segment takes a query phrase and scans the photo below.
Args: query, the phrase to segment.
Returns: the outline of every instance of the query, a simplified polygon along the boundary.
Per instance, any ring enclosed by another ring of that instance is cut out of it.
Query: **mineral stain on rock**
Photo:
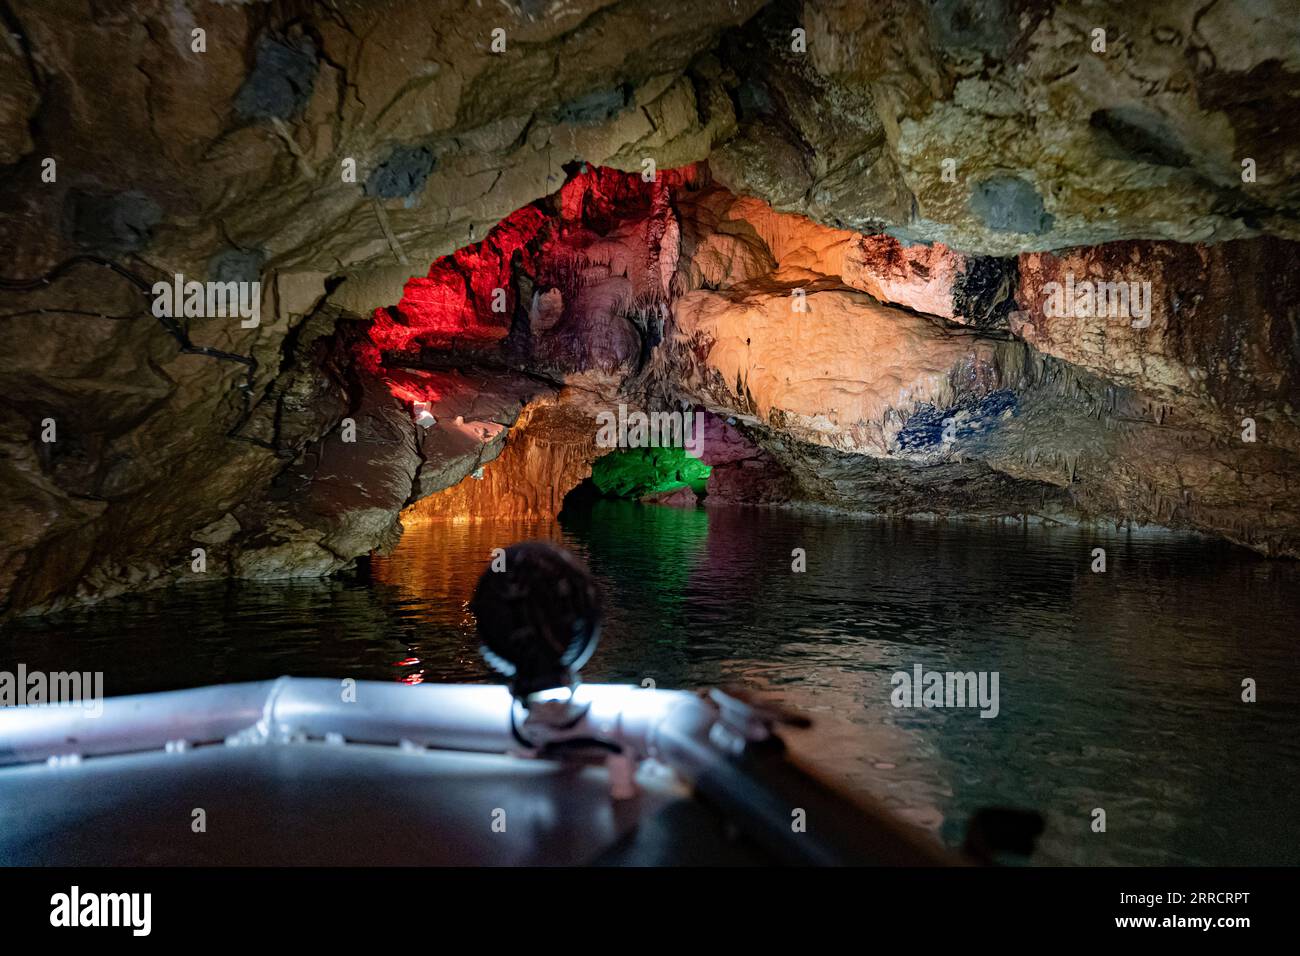
[[[367,195],[384,199],[405,198],[417,195],[423,188],[435,164],[432,152],[427,147],[409,146],[397,146],[389,154],[369,175],[364,186]]]
[[[65,201],[65,229],[75,242],[84,249],[107,253],[139,252],[149,244],[152,229],[162,220],[162,210],[151,198],[139,191],[109,193],[71,189]]]
[[[929,9],[929,22],[932,35],[936,43],[943,47],[969,49],[992,55],[1004,56],[1015,39],[1015,16],[1008,8],[1008,0],[932,0]]]
[[[292,40],[264,34],[258,41],[253,69],[237,93],[234,102],[235,113],[242,119],[288,119],[299,114],[311,98],[318,69],[315,42],[307,35]]]
[[[209,276],[212,281],[221,282],[251,282],[259,280],[266,257],[264,251],[257,249],[228,248],[218,253],[209,261]]]
[[[1121,107],[1095,111],[1090,118],[1090,125],[1104,137],[1110,146],[1129,158],[1150,164],[1180,168],[1191,165],[1189,156],[1168,121],[1152,112],[1132,107]]]
[[[952,309],[954,316],[963,317],[968,324],[981,328],[1006,328],[1008,315],[1014,310],[1018,276],[1018,261],[1014,258],[978,256],[968,260],[966,269],[955,277],[952,288]]]
[[[976,184],[970,199],[970,210],[994,231],[1030,234],[1042,234],[1051,230],[1055,217],[1045,212],[1042,198],[1031,184],[1019,177],[1007,175],[996,175]]]
[[[931,451],[946,444],[953,444],[991,431],[1001,421],[1015,414],[1017,404],[1016,393],[1009,389],[998,389],[980,398],[970,398],[954,407],[940,408],[928,404],[921,407],[910,416],[897,436],[896,443],[900,451],[909,452]]]
[[[591,125],[607,121],[624,109],[629,101],[631,92],[630,88],[624,85],[610,89],[598,89],[573,99],[561,105],[557,113],[557,120],[563,124]]]

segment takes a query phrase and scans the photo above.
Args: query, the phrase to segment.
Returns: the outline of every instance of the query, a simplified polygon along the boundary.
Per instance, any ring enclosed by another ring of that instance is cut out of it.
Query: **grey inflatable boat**
[[[0,710],[0,863],[33,865],[204,864],[436,865],[945,864],[988,858],[994,842],[977,838],[960,858],[879,807],[844,796],[803,770],[788,753],[778,729],[808,722],[730,691],[688,692],[578,682],[578,671],[596,649],[603,612],[595,577],[574,556],[548,542],[529,542],[507,548],[504,564],[483,574],[471,603],[486,661],[509,680],[509,685],[424,685],[290,678],[94,701],[92,708],[47,705]]]
[[[7,865],[330,865],[431,864],[435,865],[932,864],[959,862],[925,835],[872,806],[842,796],[797,767],[775,730],[787,716],[718,690],[706,695],[614,685],[576,685],[524,705],[505,685],[420,685],[282,678],[272,681],[105,699],[99,715],[78,705],[5,708],[0,715],[0,860]]]

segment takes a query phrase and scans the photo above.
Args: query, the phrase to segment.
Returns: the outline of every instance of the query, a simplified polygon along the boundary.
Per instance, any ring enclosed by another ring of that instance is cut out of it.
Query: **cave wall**
[[[563,392],[554,399],[530,404],[516,422],[500,456],[484,467],[477,476],[415,502],[400,515],[404,524],[433,520],[491,518],[524,519],[550,519],[560,515],[566,495],[592,473],[592,462],[603,453],[595,444],[591,410]]]
[[[1011,264],[1010,282],[970,297],[962,288],[982,260],[933,246],[924,261],[903,247],[882,256],[882,243],[898,241],[828,229],[810,220],[754,209],[751,200],[735,200],[727,212],[715,193],[704,204],[707,236],[696,240],[704,266],[689,270],[663,347],[656,356],[657,371],[692,402],[749,423],[802,484],[791,497],[876,513],[1034,514],[1053,518],[1130,520],[1207,531],[1274,554],[1297,554],[1297,517],[1292,492],[1300,467],[1294,443],[1297,355],[1294,295],[1297,244],[1268,237],[1204,246],[1165,242],[1120,242],[1051,254],[1030,252]],[[1046,305],[1049,285],[1069,273],[1079,281],[1149,281],[1150,307],[1144,319],[1056,315]],[[935,274],[947,277],[949,298],[935,301]],[[918,303],[950,306],[917,312]]]
[[[747,29],[724,37],[721,58],[737,71],[738,134],[720,147],[712,162],[719,179],[735,191],[761,194],[780,210],[803,212],[830,225],[949,245],[966,251],[1003,256],[1134,238],[1206,243],[1267,233],[1296,240],[1297,72],[1300,68],[1300,22],[1293,3],[1057,3],[1040,0],[939,0],[935,2],[831,0],[768,6]],[[791,30],[805,30],[806,54],[792,49]],[[1254,160],[1255,181],[1242,181],[1245,159]]]
[[[535,4],[340,0],[331,4],[9,0],[0,62],[0,237],[8,254],[0,289],[0,522],[0,606],[9,614],[193,577],[192,549],[205,548],[210,573],[266,577],[328,573],[397,538],[402,511],[450,487],[444,511],[540,510],[591,461],[576,433],[577,409],[694,403],[728,424],[720,447],[744,449],[710,476],[711,502],[799,502],[893,514],[1037,515],[1065,520],[1151,521],[1225,536],[1271,554],[1297,554],[1296,419],[1300,343],[1295,304],[1300,19],[1287,1],[1084,5],[1040,0],[685,4],[576,0],[555,11]],[[199,315],[170,327],[150,314],[150,285],[174,276],[262,283],[259,325]],[[1046,314],[1047,286],[1067,275],[1152,283],[1152,321],[1142,329]],[[569,449],[544,467],[523,465],[528,442]],[[436,426],[414,423],[410,402],[428,401]],[[809,311],[789,311],[797,288]]]
[[[583,0],[547,17],[531,6],[485,11],[474,2],[182,3],[15,2],[4,5],[9,43],[0,52],[0,125],[5,175],[0,178],[0,240],[7,252],[2,297],[5,347],[0,382],[7,399],[0,411],[0,517],[9,529],[0,550],[0,591],[5,609],[39,608],[188,577],[193,546],[208,547],[213,571],[237,569],[247,547],[293,548],[298,515],[225,535],[233,508],[264,497],[272,478],[338,426],[343,407],[365,402],[354,369],[309,369],[321,392],[344,391],[338,402],[296,407],[287,393],[307,320],[332,288],[321,314],[332,324],[367,321],[374,309],[399,301],[405,282],[438,258],[480,238],[502,218],[563,185],[569,161],[635,166],[650,152],[667,168],[703,158],[735,120],[714,68],[693,64],[723,28],[740,23],[761,5],[745,1],[718,7]],[[177,273],[196,279],[262,281],[262,323],[249,330],[227,320],[197,317],[177,337],[155,323],[140,288]],[[339,566],[327,549],[270,562],[280,573]],[[42,421],[61,423],[53,448],[39,441]],[[416,439],[381,428],[376,434],[407,447]],[[67,264],[83,254],[116,264],[128,277],[92,261]],[[505,52],[491,52],[493,29],[506,30]],[[243,361],[197,354],[194,349],[218,349]],[[53,182],[42,181],[47,159],[55,160]],[[204,50],[195,50],[193,30],[204,30]]]

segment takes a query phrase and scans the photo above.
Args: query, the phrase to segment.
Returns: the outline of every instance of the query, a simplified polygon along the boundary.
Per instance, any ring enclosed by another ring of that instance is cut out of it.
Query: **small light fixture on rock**
[[[437,420],[431,411],[431,403],[427,401],[414,401],[412,404],[412,416],[415,423],[420,426],[426,428],[430,427],[436,424]]]

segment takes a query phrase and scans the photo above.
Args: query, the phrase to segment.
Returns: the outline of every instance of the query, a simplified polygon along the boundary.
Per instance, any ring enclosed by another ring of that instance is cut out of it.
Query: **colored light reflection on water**
[[[788,735],[793,748],[838,784],[873,795],[955,844],[971,811],[986,805],[1032,806],[1048,817],[1040,863],[1296,863],[1300,833],[1291,787],[1300,766],[1300,669],[1293,634],[1300,615],[1300,564],[1267,561],[1226,545],[1160,533],[1121,535],[1035,527],[885,522],[764,509],[678,509],[602,501],[587,515],[562,522],[428,522],[410,530],[393,556],[374,560],[371,582],[226,583],[174,588],[17,625],[0,634],[0,667],[104,670],[106,692],[117,694],[291,674],[414,681],[491,681],[478,656],[468,599],[494,548],[529,538],[559,539],[587,560],[606,590],[608,614],[602,645],[583,673],[589,679],[686,687],[739,683],[813,716],[815,727]],[[890,707],[891,675],[919,664],[929,671],[999,671],[999,715],[981,720],[976,710],[901,710]],[[1092,547],[1107,548],[1107,573],[1090,573]],[[1257,680],[1259,703],[1241,703],[1241,680]],[[1106,809],[1107,833],[1091,832],[1092,810]],[[807,551],[807,572],[790,571],[794,548]]]

